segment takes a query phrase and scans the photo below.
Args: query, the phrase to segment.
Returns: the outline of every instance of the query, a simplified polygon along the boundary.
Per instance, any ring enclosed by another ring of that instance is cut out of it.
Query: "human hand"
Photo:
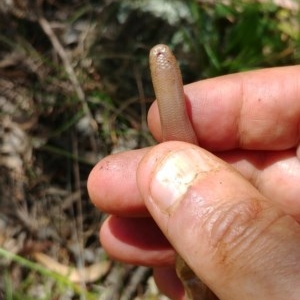
[[[100,234],[102,244],[112,257],[126,262],[153,266],[155,278],[161,290],[174,299],[181,299],[183,293],[171,267],[174,262],[174,253],[170,243],[189,264],[200,278],[222,299],[299,299],[300,295],[299,261],[300,227],[298,223],[300,219],[299,191],[300,166],[296,151],[299,141],[300,102],[299,97],[299,67],[286,67],[238,74],[207,80],[187,86],[185,90],[191,107],[191,117],[200,145],[216,154],[219,158],[198,147],[188,144],[176,142],[163,143],[151,149],[143,149],[110,156],[99,162],[90,174],[88,188],[92,200],[98,208],[113,215],[103,224]],[[156,105],[149,111],[149,125],[154,136],[160,141],[160,128]],[[174,169],[179,163],[182,167],[179,173]],[[167,189],[166,182],[172,185],[172,193]],[[174,196],[175,204],[165,202]],[[156,172],[166,166],[165,171]]]

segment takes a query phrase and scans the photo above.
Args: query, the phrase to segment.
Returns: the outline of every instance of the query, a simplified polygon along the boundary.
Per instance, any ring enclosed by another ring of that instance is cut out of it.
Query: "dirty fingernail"
[[[186,148],[170,152],[161,160],[158,163],[153,175],[150,187],[151,198],[158,206],[162,210],[167,211],[178,201],[182,198],[189,188],[198,177],[202,173],[208,172],[211,168],[208,163],[196,149],[192,148],[186,149]]]

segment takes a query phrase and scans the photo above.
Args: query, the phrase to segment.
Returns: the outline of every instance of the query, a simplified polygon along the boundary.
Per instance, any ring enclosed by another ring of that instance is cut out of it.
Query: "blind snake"
[[[160,44],[153,47],[150,51],[149,59],[152,82],[158,103],[163,139],[164,141],[177,140],[195,144],[198,144],[197,139],[187,112],[183,88],[183,84],[180,70],[178,66],[175,58],[168,46]]]
[[[197,138],[188,115],[186,106],[181,73],[175,57],[167,45],[160,44],[153,47],[150,51],[149,58],[151,77],[158,104],[162,133],[163,141],[169,141],[173,140],[182,141],[198,145]],[[218,299],[211,291],[202,281],[200,281],[189,267],[179,255],[177,255],[176,264],[176,271],[184,286],[187,298],[190,300],[207,300]]]

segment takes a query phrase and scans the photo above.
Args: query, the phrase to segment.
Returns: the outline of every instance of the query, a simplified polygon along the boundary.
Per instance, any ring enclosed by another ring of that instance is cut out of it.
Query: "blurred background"
[[[102,158],[112,153],[148,146],[155,143],[148,130],[146,121],[147,111],[154,98],[148,65],[148,54],[151,47],[159,43],[167,43],[174,52],[179,62],[186,83],[220,75],[259,68],[298,64],[300,57],[299,21],[300,14],[298,0],[268,0],[146,0],[0,0],[0,184],[0,299],[60,299],[123,299],[167,299],[158,293],[149,268],[121,264],[110,260],[102,249],[98,239],[98,230],[106,215],[95,209],[89,200],[86,188],[87,177],[92,167]]]

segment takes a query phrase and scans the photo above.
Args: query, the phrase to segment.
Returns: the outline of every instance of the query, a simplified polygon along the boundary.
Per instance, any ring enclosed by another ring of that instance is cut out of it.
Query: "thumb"
[[[196,146],[180,142],[168,142],[157,145],[144,157],[138,168],[137,179],[140,190],[149,211],[160,228],[179,254],[193,270],[202,281],[221,299],[275,299],[300,299],[300,226],[296,221],[279,210],[236,171],[230,166],[210,153]]]

